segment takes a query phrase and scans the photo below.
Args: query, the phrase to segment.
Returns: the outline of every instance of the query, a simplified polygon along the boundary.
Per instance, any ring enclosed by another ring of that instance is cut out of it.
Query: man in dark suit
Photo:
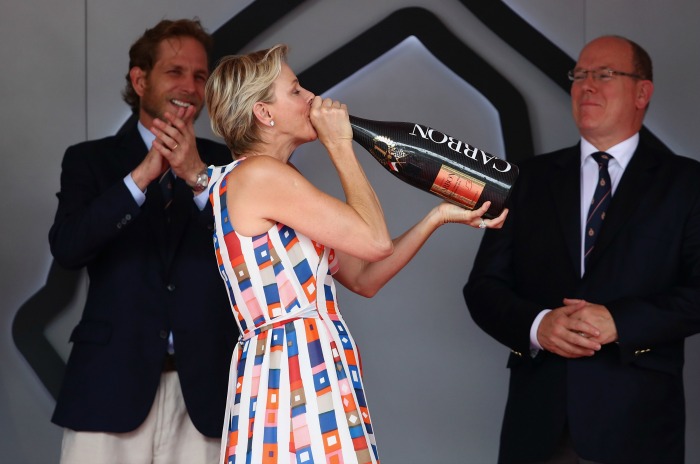
[[[70,269],[88,268],[89,288],[83,316],[71,335],[72,349],[52,421],[64,428],[62,463],[200,463],[217,462],[225,408],[229,364],[238,333],[224,286],[219,275],[212,242],[213,216],[208,200],[206,166],[230,163],[231,153],[222,145],[195,137],[193,123],[202,108],[204,87],[209,74],[207,52],[212,40],[197,20],[162,21],[132,44],[124,98],[138,116],[114,136],[69,147],[63,160],[58,210],[49,236],[52,253],[60,264]],[[155,134],[170,133],[167,146],[155,139]]]
[[[576,146],[536,157],[521,165],[520,176],[512,193],[509,217],[501,231],[486,231],[464,294],[471,316],[482,329],[511,349],[509,393],[502,426],[499,462],[670,464],[684,462],[685,411],[683,384],[684,338],[700,331],[700,163],[656,147],[639,133],[653,91],[651,59],[639,45],[618,36],[605,36],[587,43],[570,75],[573,116],[582,137]]]

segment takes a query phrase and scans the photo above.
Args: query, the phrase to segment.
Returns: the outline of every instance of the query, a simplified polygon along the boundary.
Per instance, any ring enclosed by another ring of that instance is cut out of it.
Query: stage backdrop
[[[285,42],[291,46],[290,64],[311,91],[346,101],[352,114],[372,119],[421,122],[515,162],[539,153],[577,142],[577,132],[571,121],[566,73],[585,41],[608,32],[626,35],[646,47],[655,61],[656,90],[645,127],[677,153],[699,159],[700,45],[700,3],[694,0],[526,0],[429,0],[187,1],[27,0],[22,2],[2,0],[0,43],[2,97],[0,146],[2,164],[0,312],[0,461],[17,464],[58,462],[61,430],[49,422],[69,347],[68,336],[79,317],[87,283],[84,273],[66,272],[54,265],[46,238],[55,211],[61,160],[67,145],[115,133],[130,113],[120,98],[128,63],[127,50],[135,38],[162,18],[199,17],[217,40],[216,57]],[[371,300],[340,291],[340,306],[362,350],[369,405],[373,415],[382,461],[388,464],[494,463],[507,386],[506,349],[482,333],[470,319],[461,295],[482,232],[455,225],[441,228],[410,265]],[[384,206],[391,231],[397,235],[439,201],[405,185],[386,173],[358,146],[358,154]],[[700,345],[696,336],[687,342],[688,463],[700,463]],[[342,195],[330,164],[316,143],[299,149],[293,159],[304,173],[333,195]],[[212,138],[205,113],[198,123],[199,134]]]

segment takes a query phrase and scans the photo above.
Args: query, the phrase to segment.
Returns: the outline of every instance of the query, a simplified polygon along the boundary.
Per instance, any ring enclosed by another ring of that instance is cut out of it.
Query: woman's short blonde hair
[[[262,142],[253,111],[254,105],[258,102],[270,103],[274,101],[273,83],[281,73],[282,65],[286,60],[288,49],[286,44],[279,44],[267,49],[261,50],[244,55],[230,55],[221,59],[209,78],[205,88],[205,99],[213,132],[222,138],[235,157],[249,150],[255,145]]]

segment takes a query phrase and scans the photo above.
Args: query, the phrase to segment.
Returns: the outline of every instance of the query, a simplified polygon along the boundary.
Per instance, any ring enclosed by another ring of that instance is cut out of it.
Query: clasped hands
[[[197,150],[194,129],[194,116],[197,109],[193,106],[186,108],[179,108],[176,114],[166,112],[162,115],[165,120],[154,118],[153,125],[149,129],[156,137],[150,149],[142,163],[131,173],[137,185],[143,190],[150,182],[159,177],[170,167],[176,176],[186,181],[188,185],[193,186],[197,176],[207,165],[202,161]]]
[[[607,307],[578,299],[569,299],[565,298],[562,306],[547,313],[543,318],[537,330],[537,339],[541,346],[546,350],[567,358],[576,358],[593,356],[603,345],[617,341],[617,330],[613,319]]]

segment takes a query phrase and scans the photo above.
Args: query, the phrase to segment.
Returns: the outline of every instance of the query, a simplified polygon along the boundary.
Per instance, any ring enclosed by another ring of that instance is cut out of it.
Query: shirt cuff
[[[194,196],[194,201],[201,212],[202,211],[203,211],[208,201],[209,195],[209,189],[207,188],[201,192]]]
[[[530,331],[530,338],[531,352],[535,351],[535,352],[543,349],[539,343],[537,339],[537,335],[538,329],[542,319],[547,313],[551,311],[550,309],[545,309],[540,312],[535,319],[532,324]]]
[[[145,192],[141,191],[134,181],[130,173],[124,177],[124,182],[138,206],[142,206],[146,199]]]

